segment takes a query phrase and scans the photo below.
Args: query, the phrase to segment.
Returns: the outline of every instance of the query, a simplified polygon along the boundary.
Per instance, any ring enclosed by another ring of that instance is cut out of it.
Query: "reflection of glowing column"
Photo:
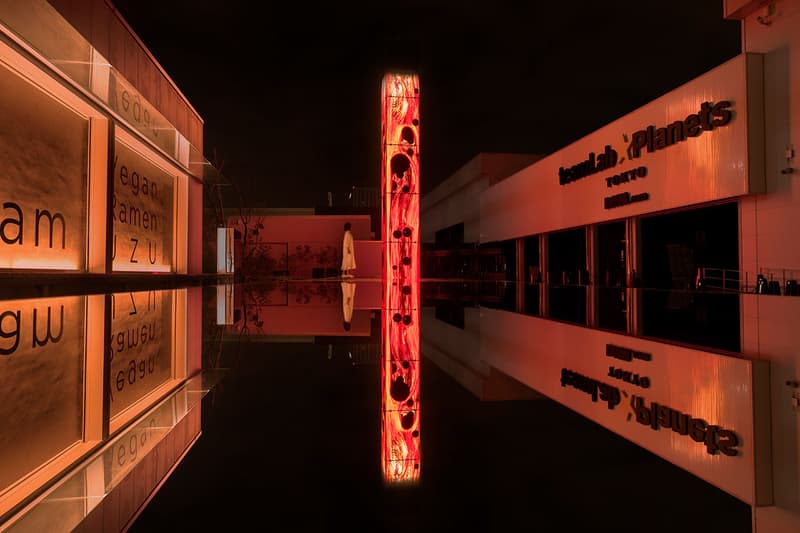
[[[384,249],[382,333],[382,451],[384,477],[387,483],[417,482],[420,476],[419,333],[419,230],[419,81],[416,74],[386,74],[382,84],[382,238]]]

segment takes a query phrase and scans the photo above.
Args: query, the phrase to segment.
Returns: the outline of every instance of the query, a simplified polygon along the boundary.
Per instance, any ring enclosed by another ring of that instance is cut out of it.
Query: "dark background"
[[[380,80],[385,70],[412,69],[421,75],[421,192],[427,192],[479,152],[551,153],[737,55],[741,50],[739,21],[724,21],[722,0],[673,0],[659,3],[636,0],[549,2],[411,0],[400,2],[275,2],[183,0],[115,0],[114,4],[205,121],[205,156],[231,181],[236,182],[252,207],[309,207],[325,203],[328,190],[339,203],[351,186],[377,187],[380,174]]]

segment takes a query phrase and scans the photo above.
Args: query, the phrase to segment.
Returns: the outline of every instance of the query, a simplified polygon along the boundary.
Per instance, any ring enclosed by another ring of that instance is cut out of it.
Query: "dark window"
[[[585,227],[549,234],[548,237],[548,294],[549,316],[552,318],[586,325],[586,286],[588,282],[588,273],[586,269],[586,234]]]
[[[620,221],[597,226],[597,248],[596,252],[597,262],[596,296],[597,300],[597,324],[599,328],[623,332],[627,330],[627,323],[626,280],[627,276],[626,261],[626,227],[624,221]]]
[[[734,202],[682,212],[644,218],[641,225],[642,273],[642,309],[640,317],[644,335],[738,352],[740,347],[739,291],[718,287],[706,287],[702,280],[703,272],[724,270],[738,273],[738,204]]]
[[[479,296],[482,305],[504,309],[516,312],[516,239],[481,244],[477,249],[477,262],[479,273]]]
[[[435,244],[437,248],[448,248],[464,244],[464,223],[459,223],[454,225],[453,225],[435,232]]]
[[[524,314],[539,315],[540,311],[539,307],[540,289],[542,278],[539,262],[539,236],[525,237],[524,244],[524,263],[525,267],[524,278],[525,289],[524,290]]]

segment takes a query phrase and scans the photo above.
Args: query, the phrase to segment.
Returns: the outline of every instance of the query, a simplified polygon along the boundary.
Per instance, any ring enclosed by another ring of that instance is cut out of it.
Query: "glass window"
[[[539,236],[532,236],[524,239],[524,282],[525,286],[524,295],[524,314],[539,315],[540,311],[539,298],[540,300],[540,287],[542,279],[540,264],[539,244],[540,240]]]
[[[720,205],[643,218],[641,224],[642,272],[642,308],[640,318],[644,335],[739,352],[740,348],[739,290],[704,283],[704,273],[726,271],[738,274],[738,204],[734,202]]]
[[[549,317],[585,325],[586,321],[586,286],[588,282],[588,273],[586,269],[586,232],[585,227],[548,234],[548,295]]]
[[[623,332],[627,331],[627,315],[626,288],[627,280],[626,251],[626,225],[624,221],[619,221],[597,226],[597,247],[596,251],[597,265],[596,297],[597,309],[597,324],[599,328]]]
[[[479,281],[479,298],[481,305],[512,311],[516,311],[516,239],[481,244],[476,250]]]

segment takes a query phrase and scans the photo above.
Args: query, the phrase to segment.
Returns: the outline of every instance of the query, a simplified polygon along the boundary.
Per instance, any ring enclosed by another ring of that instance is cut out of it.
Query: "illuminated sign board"
[[[643,152],[652,153],[700,135],[704,132],[726,125],[732,120],[731,101],[724,100],[716,103],[703,101],[698,112],[689,115],[683,120],[678,120],[661,127],[650,125],[643,129],[633,132],[628,142],[628,135],[624,133],[623,138],[629,143],[626,152],[627,158],[632,161],[641,157]],[[612,168],[625,161],[625,157],[620,157],[616,150],[607,144],[603,151],[597,155],[593,152],[589,153],[587,159],[571,166],[558,168],[559,184],[565,185]],[[648,177],[648,170],[646,166],[639,166],[622,172],[605,177],[606,186],[610,188]],[[604,209],[613,209],[634,203],[650,200],[650,195],[647,191],[635,194],[623,192],[604,198],[603,205]]]
[[[649,153],[660,150],[677,143],[685,141],[692,137],[699,137],[702,133],[728,124],[733,116],[730,101],[720,101],[715,104],[703,101],[698,112],[687,116],[684,120],[675,121],[662,127],[650,125],[643,129],[636,131],[631,135],[627,150],[628,159],[633,160],[641,157],[643,149]],[[565,185],[614,167],[625,160],[610,145],[606,145],[602,153],[596,156],[594,152],[590,152],[586,160],[571,166],[559,168],[559,184]],[[648,172],[640,167],[632,171],[606,179],[608,187],[630,180],[645,177]],[[627,135],[622,136],[627,139]]]
[[[0,66],[0,181],[0,269],[33,269],[84,270],[86,266],[86,228],[89,121],[9,70]]]
[[[0,421],[0,459],[0,493],[21,478],[83,439],[86,297],[75,297],[0,301]]]
[[[113,238],[112,247],[113,267],[114,271],[172,271],[174,236],[175,186],[176,176],[171,174],[118,139],[116,143],[113,170],[113,189],[112,204]]]

